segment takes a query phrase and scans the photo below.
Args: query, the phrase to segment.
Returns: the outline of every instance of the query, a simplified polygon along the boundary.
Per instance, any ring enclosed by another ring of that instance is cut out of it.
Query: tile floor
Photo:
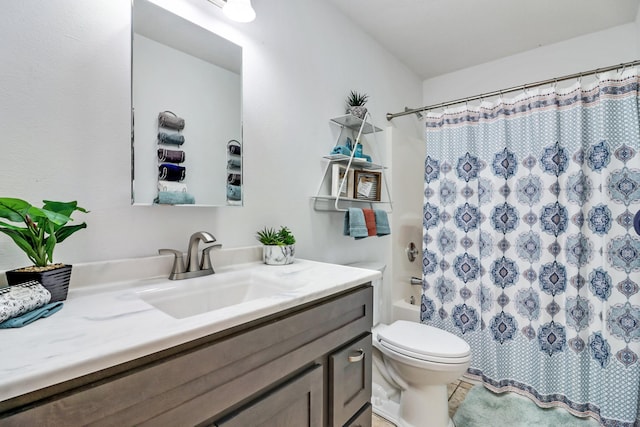
[[[468,390],[474,385],[472,384],[461,380],[448,385],[449,407],[449,414],[451,418],[460,404],[464,399]],[[374,414],[373,417],[372,427],[395,427],[395,425],[385,419]]]

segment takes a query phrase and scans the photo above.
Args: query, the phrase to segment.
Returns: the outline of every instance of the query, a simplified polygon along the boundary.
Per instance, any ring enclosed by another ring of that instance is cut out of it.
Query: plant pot
[[[295,259],[295,245],[287,245],[283,246],[273,245],[263,245],[263,260],[265,264],[272,265],[285,265],[293,263]]]
[[[363,106],[350,106],[348,112],[353,115],[363,120],[367,112],[367,108]]]
[[[5,272],[9,286],[27,282],[31,280],[35,280],[42,284],[51,294],[51,302],[61,301],[66,300],[71,275],[72,265],[62,264],[56,264],[57,267],[43,271],[32,271],[32,267],[27,267],[19,269],[7,271]]]

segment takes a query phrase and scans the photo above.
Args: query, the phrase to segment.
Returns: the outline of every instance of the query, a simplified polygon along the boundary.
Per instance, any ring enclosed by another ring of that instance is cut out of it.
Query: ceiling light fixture
[[[251,4],[251,0],[208,0],[212,3],[222,8],[225,15],[233,21],[245,23],[253,21],[256,17],[256,13]]]

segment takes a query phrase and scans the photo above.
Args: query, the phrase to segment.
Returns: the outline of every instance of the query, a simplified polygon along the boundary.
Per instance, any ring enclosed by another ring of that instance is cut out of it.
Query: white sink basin
[[[167,314],[175,318],[179,319],[243,304],[252,301],[282,295],[300,286],[300,284],[288,282],[281,283],[268,276],[254,272],[237,271],[218,274],[189,279],[165,282],[153,288],[138,292],[138,296],[144,301]]]

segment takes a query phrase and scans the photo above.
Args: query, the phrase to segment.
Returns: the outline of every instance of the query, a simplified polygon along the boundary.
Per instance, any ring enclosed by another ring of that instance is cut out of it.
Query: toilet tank
[[[381,322],[381,318],[383,299],[383,279],[381,278],[372,280],[373,291],[373,325],[375,326]],[[365,261],[363,262],[358,262],[347,264],[348,266],[378,271],[383,274],[386,267],[383,263],[371,261]]]

